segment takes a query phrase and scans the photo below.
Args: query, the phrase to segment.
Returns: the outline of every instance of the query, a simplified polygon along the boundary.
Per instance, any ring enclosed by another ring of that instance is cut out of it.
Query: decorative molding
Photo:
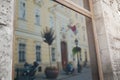
[[[41,41],[42,41],[42,38],[40,36],[42,35],[35,33],[25,31],[17,30],[15,31],[16,35],[17,35],[22,37],[35,39]]]
[[[53,5],[53,6],[48,8],[48,10],[52,13],[54,13],[56,10],[57,4]]]
[[[34,0],[34,3],[40,6],[40,8],[43,4],[44,6],[44,1],[42,0]]]
[[[18,42],[21,43],[26,43],[27,39],[23,38],[18,38]]]

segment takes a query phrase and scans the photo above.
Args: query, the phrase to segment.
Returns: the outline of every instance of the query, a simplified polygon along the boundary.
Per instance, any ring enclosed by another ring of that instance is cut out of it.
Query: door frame
[[[65,67],[64,65],[63,67],[64,61],[63,63],[63,59],[62,46],[63,42],[64,43],[66,48],[66,55],[65,53],[66,57],[64,56],[66,59],[65,58],[66,62],[67,65],[68,61],[68,53],[67,42],[63,41],[61,41],[61,58],[62,68],[64,71]]]

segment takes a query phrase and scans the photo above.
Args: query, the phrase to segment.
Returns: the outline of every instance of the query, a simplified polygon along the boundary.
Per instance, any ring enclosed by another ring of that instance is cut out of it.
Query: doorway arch
[[[63,41],[61,41],[61,61],[63,70],[65,70],[65,68],[68,62],[68,58],[67,55],[68,57],[67,48],[67,43]]]

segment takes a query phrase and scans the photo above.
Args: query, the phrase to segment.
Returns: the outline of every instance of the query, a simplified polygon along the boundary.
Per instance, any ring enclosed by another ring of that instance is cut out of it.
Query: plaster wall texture
[[[12,74],[11,76],[12,72],[12,51],[13,35],[13,14],[14,8],[13,10],[14,4],[14,0],[0,0],[0,80],[11,80],[12,78]]]
[[[120,10],[119,4],[120,6],[120,1],[118,0],[93,0],[94,14],[95,25],[97,34],[97,39],[99,46],[101,62],[102,66],[103,78],[105,80],[120,80],[120,70],[119,66],[120,62],[119,63],[120,59],[120,26],[119,28],[120,24],[120,13],[119,8]]]

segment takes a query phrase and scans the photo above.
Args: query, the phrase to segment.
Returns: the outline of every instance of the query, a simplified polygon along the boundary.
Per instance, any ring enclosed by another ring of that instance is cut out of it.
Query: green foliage
[[[55,38],[53,30],[51,29],[48,30],[47,26],[46,29],[42,34],[43,39],[44,37],[44,42],[48,44],[49,45],[51,45]]]
[[[81,48],[79,47],[75,47],[72,49],[73,55],[75,55],[81,52]]]
[[[47,29],[42,32],[44,33],[41,33],[45,43],[47,43],[49,46],[49,55],[50,63],[50,67],[52,65],[51,62],[51,58],[50,55],[51,57],[50,51],[50,47],[51,49],[50,44],[51,46],[55,38],[54,33],[54,32],[50,27],[49,30],[47,26],[46,28]]]

